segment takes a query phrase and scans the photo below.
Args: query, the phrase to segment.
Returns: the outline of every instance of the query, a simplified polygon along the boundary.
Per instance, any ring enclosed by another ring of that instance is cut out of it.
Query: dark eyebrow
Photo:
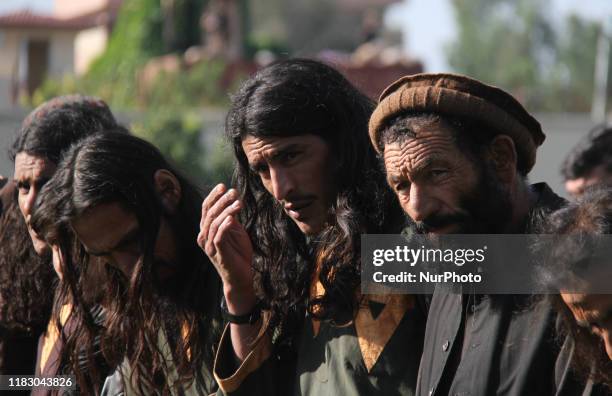
[[[434,164],[435,160],[432,158],[427,158],[421,162],[413,168],[411,173],[416,177],[417,177],[423,173],[430,167]]]
[[[293,143],[283,147],[276,151],[273,151],[271,158],[272,161],[276,160],[279,157],[288,152],[297,150],[301,149],[301,145],[297,143]]]
[[[140,226],[136,226],[127,233],[112,247],[107,251],[98,252],[89,250],[84,246],[85,251],[91,256],[98,257],[108,255],[112,251],[118,248],[125,246],[134,241],[139,237],[140,231]]]
[[[419,164],[410,170],[408,177],[411,180],[418,179],[428,168],[434,164],[435,159],[431,158],[427,158],[419,163]],[[404,178],[404,175],[396,174],[388,174],[387,178],[390,185],[391,184],[396,183],[400,181]]]
[[[30,185],[34,184],[38,187],[40,187],[47,183],[51,178],[52,177],[45,176],[34,180],[34,183],[31,183],[29,179],[20,179],[16,180],[16,184],[18,188],[25,186],[26,184]]]
[[[273,162],[279,159],[283,155],[291,151],[300,150],[302,146],[298,143],[293,143],[286,146],[276,150],[271,150],[269,157],[269,161]],[[266,169],[267,167],[264,160],[260,160],[252,164],[250,164],[250,168],[253,172],[258,173]]]

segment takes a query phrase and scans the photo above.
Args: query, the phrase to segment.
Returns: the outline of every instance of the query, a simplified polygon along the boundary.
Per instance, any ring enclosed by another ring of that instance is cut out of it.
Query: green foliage
[[[211,60],[201,62],[189,70],[181,70],[175,73],[161,73],[156,79],[141,99],[143,106],[156,108],[171,106],[176,108],[187,107],[227,105],[229,99],[220,82],[226,66],[225,62],[218,60]]]
[[[162,15],[160,7],[160,0],[128,0],[123,5],[107,48],[103,55],[94,62],[84,79],[83,84],[87,91],[95,93],[115,106],[124,107],[133,107],[137,91],[137,72],[150,58],[163,54],[162,27]]]
[[[46,79],[42,85],[33,94],[28,103],[24,103],[25,106],[33,107],[33,108],[54,97],[64,95],[72,94],[78,92],[84,92],[79,84],[79,80],[72,76],[66,74],[62,80]]]
[[[247,41],[245,50],[247,58],[253,58],[258,51],[269,51],[274,54],[280,57],[289,56],[290,50],[286,43],[281,40],[271,37],[264,35],[252,35]]]
[[[163,0],[164,7],[162,8],[163,20],[163,30],[162,34],[164,43],[165,52],[186,51],[189,47],[201,44],[201,37],[200,18],[208,0]]]
[[[151,142],[158,147],[167,158],[171,158],[174,164],[187,176],[199,186],[210,186],[216,183],[223,182],[227,183],[230,179],[233,166],[231,161],[232,155],[227,152],[227,147],[222,146],[218,141],[211,145],[211,150],[208,150],[201,137],[205,126],[199,113],[195,112],[183,112],[170,109],[162,110],[146,112],[143,117],[131,125],[131,129],[134,134]]]
[[[458,30],[457,40],[447,47],[449,65],[455,70],[511,91],[531,109],[542,111],[588,111],[593,89],[593,74],[599,25],[583,21],[576,16],[570,16],[558,31],[553,28],[553,24],[547,17],[547,10],[551,8],[548,0],[453,0]],[[567,96],[570,91],[576,94]]]
[[[202,122],[202,107],[228,105],[228,96],[220,82],[226,67],[225,62],[218,60],[204,61],[187,70],[183,67],[173,72],[162,73],[153,81],[144,82],[138,78],[140,71],[152,58],[196,44],[200,38],[199,20],[202,9],[208,0],[164,0],[162,9],[160,0],[125,0],[106,50],[92,65],[87,74],[83,78],[67,77],[61,80],[47,80],[35,93],[28,104],[35,106],[53,97],[77,92],[102,97],[114,111],[134,115],[135,108],[146,109],[130,127],[135,134],[152,142],[188,176],[201,186],[214,184],[221,181],[228,182],[231,174],[231,153],[214,138],[208,136],[205,143],[203,138],[206,125]],[[168,36],[168,27],[172,28],[172,34]]]
[[[106,100],[115,107],[130,108],[138,105],[137,98],[140,88],[138,82],[138,72],[151,58],[176,51],[184,51],[189,47],[200,43],[200,34],[199,19],[207,0],[166,0],[162,9],[160,0],[126,0],[122,8],[106,50],[92,65],[86,75],[80,82],[82,90],[96,94]]]
[[[593,96],[595,61],[596,63],[597,41],[602,27],[597,23],[586,21],[574,15],[569,15],[567,22],[567,27],[564,35],[560,37],[558,47],[558,65],[550,76],[550,81],[552,93],[551,98],[555,108],[564,109],[572,109],[576,111],[590,111],[591,103]]]

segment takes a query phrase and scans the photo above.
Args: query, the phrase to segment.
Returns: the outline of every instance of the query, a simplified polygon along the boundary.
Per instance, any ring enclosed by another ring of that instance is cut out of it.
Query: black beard
[[[461,234],[494,234],[503,232],[512,218],[513,207],[509,193],[500,182],[492,168],[482,161],[478,185],[469,193],[461,199],[460,207],[464,210],[459,213],[444,215],[433,214],[423,221],[419,222],[413,222],[410,227],[414,233],[426,234],[438,228],[451,225],[459,225],[459,229],[454,233]]]

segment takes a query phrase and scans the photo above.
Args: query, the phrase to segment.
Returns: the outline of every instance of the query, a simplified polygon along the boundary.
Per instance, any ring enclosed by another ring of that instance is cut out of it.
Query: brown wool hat
[[[519,166],[529,172],[535,163],[536,149],[545,141],[545,136],[538,121],[528,113],[522,105],[508,93],[496,87],[488,85],[465,76],[452,74],[432,74],[424,73],[401,78],[386,88],[380,96],[378,105],[371,116],[369,124],[369,134],[376,151],[380,153],[378,145],[379,135],[388,120],[401,113],[418,112],[430,112],[445,115],[472,119],[479,122],[513,138],[519,155],[524,163]]]

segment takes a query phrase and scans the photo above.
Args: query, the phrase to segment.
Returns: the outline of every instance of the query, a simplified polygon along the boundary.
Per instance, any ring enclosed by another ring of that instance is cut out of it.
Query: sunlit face
[[[594,185],[601,184],[612,185],[612,174],[606,171],[605,166],[598,166],[585,176],[580,178],[567,180],[565,183],[566,190],[573,198],[580,198],[586,189]]]
[[[80,216],[73,221],[72,226],[77,237],[91,256],[98,257],[107,263],[122,271],[125,276],[129,278],[132,274],[134,268],[142,254],[141,245],[141,231],[138,220],[134,214],[126,210],[118,202],[100,205],[87,210]],[[175,235],[167,221],[162,218],[153,254],[155,262],[167,264],[171,266],[176,264],[178,257],[177,244]]]
[[[601,338],[608,356],[612,361],[612,294],[595,294],[573,293],[561,293],[561,297],[572,313],[578,325],[590,330],[593,334]]]
[[[466,232],[468,223],[472,221],[472,214],[465,206],[466,200],[478,193],[479,173],[474,163],[458,149],[451,132],[443,123],[431,122],[414,128],[415,137],[410,137],[391,143],[387,143],[384,148],[384,160],[388,183],[395,192],[404,211],[425,232],[436,234]]]
[[[24,152],[16,154],[15,161],[15,169],[14,178],[17,184],[18,190],[18,205],[27,225],[28,229],[34,248],[38,255],[42,255],[50,250],[48,246],[42,239],[41,240],[30,226],[30,222],[35,201],[44,184],[52,177],[57,168],[56,164],[43,157],[30,155]]]
[[[248,159],[250,169],[259,176],[266,190],[279,202],[283,205],[285,213],[292,219],[304,234],[316,234],[323,229],[328,220],[329,211],[335,196],[333,162],[328,144],[322,139],[315,135],[308,134],[289,137],[274,137],[260,138],[249,135],[242,141],[242,146]]]

